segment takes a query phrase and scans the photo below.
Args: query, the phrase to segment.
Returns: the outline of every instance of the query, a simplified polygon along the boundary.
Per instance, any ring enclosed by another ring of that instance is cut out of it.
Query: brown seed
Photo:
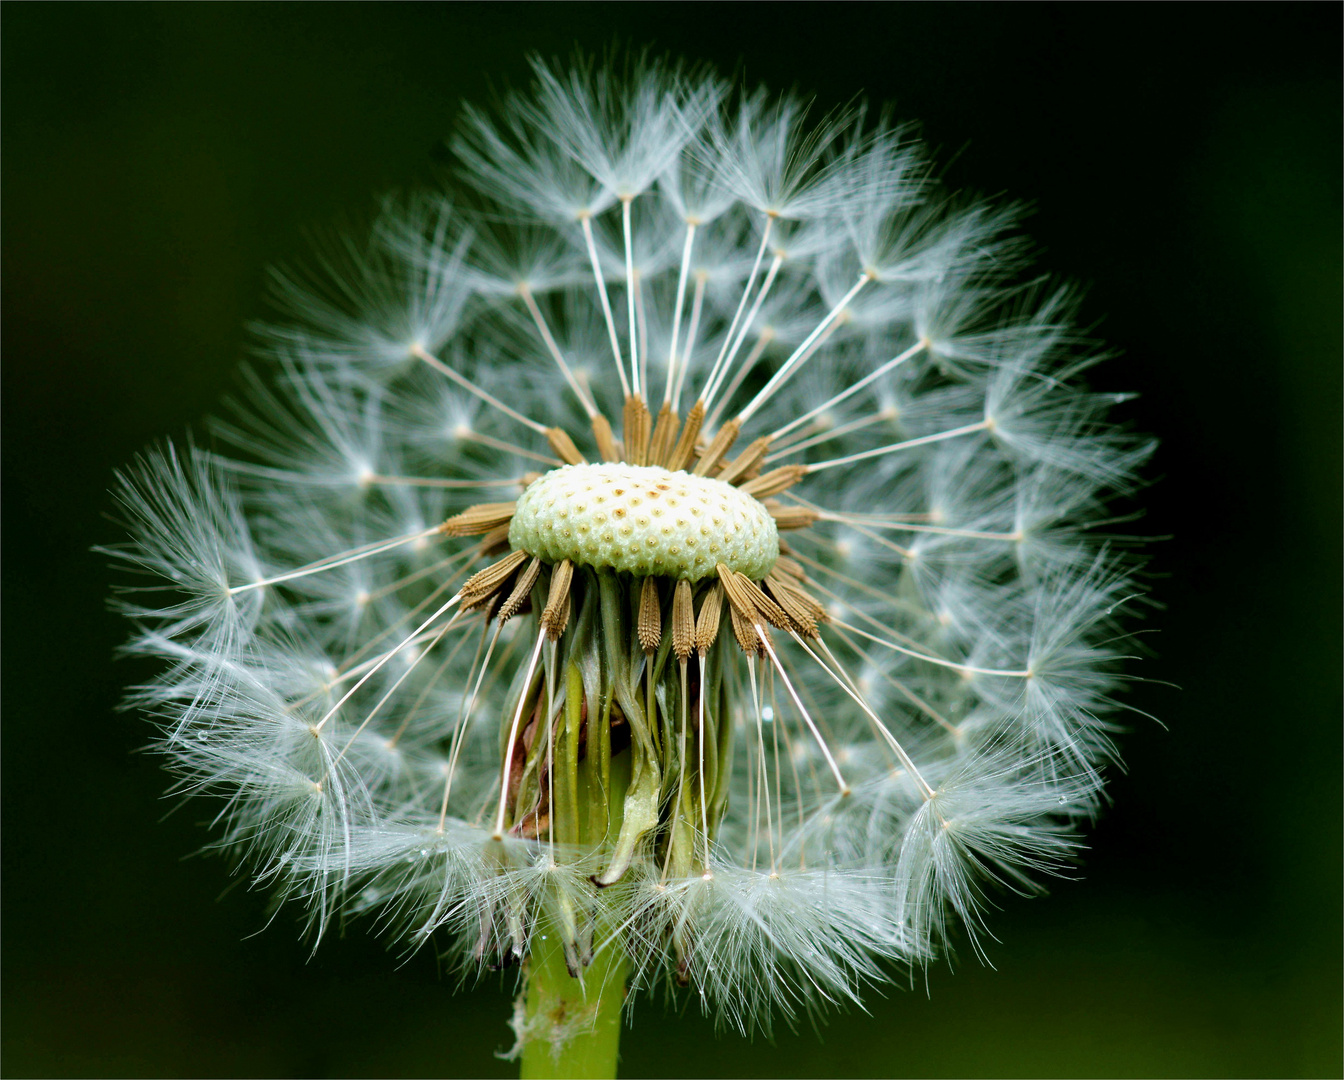
[[[685,662],[695,647],[695,620],[694,616],[692,590],[689,582],[683,579],[678,582],[674,592],[672,616],[672,634],[673,650],[679,661]]]
[[[540,574],[541,560],[534,557],[529,565],[519,574],[511,592],[499,610],[498,617],[501,624],[519,612],[524,603],[528,600],[530,593]]]
[[[735,441],[740,431],[741,423],[735,419],[727,422],[719,430],[698,461],[693,474],[701,477],[709,475]]]
[[[586,460],[577,448],[571,437],[562,429],[557,427],[547,429],[546,436],[549,444],[558,457],[567,464],[572,465],[585,464]]]
[[[719,473],[716,478],[727,483],[734,483],[754,477],[758,472],[770,444],[769,436],[756,439]]]
[[[697,401],[687,416],[684,426],[665,467],[674,472],[684,470],[691,460],[694,452],[697,437],[705,415],[706,410],[703,401]]]
[[[679,418],[676,412],[672,410],[669,403],[664,403],[659,411],[650,446],[648,464],[666,467],[668,457],[672,449],[672,445],[676,437],[679,424]]]
[[[779,494],[795,484],[805,476],[808,470],[806,465],[794,465],[780,467],[762,475],[740,486],[740,490],[758,499]]]
[[[650,655],[657,650],[662,634],[662,620],[657,579],[652,576],[645,578],[642,586],[638,616],[637,636],[644,651]]]
[[[604,415],[597,413],[591,418],[591,425],[600,455],[605,462],[618,462],[621,458],[620,451],[616,444],[610,423]]]
[[[499,562],[476,573],[460,589],[463,611],[480,605],[503,587],[517,569],[527,560],[528,556],[526,552],[520,550],[511,553]]]
[[[459,537],[478,535],[489,532],[502,525],[507,525],[512,519],[516,505],[515,501],[506,503],[484,503],[471,507],[459,514],[449,518],[438,528],[446,536]]]
[[[819,513],[807,507],[801,506],[785,506],[773,499],[762,500],[775,521],[777,528],[782,531],[798,530],[810,527],[819,519]]]
[[[642,466],[647,463],[651,424],[650,412],[642,396],[632,394],[626,398],[624,409],[624,434],[625,460],[632,465]]]
[[[734,635],[740,647],[744,653],[760,655],[763,651],[760,638],[751,620],[741,615],[736,607],[730,606],[731,623]]]
[[[821,606],[807,594],[780,576],[772,573],[765,580],[764,584],[769,594],[787,614],[794,625],[796,632],[808,637],[817,637],[817,621],[825,621],[825,613]]]
[[[558,640],[566,627],[570,611],[569,596],[573,570],[573,563],[568,559],[564,559],[553,568],[547,602],[540,619],[541,625],[546,631],[551,640]]]
[[[716,569],[732,607],[753,622],[762,618],[778,628],[788,630],[793,628],[786,613],[753,582],[743,574],[731,570],[722,562]]]
[[[715,641],[720,630],[724,592],[721,584],[715,584],[702,601],[701,609],[696,622],[695,635],[695,650],[703,657]]]

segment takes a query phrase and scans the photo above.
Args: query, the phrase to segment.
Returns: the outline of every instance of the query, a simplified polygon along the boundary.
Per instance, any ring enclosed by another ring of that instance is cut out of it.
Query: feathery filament
[[[365,252],[327,261],[334,279],[316,293],[281,275],[277,293],[295,320],[262,336],[276,373],[215,430],[230,452],[155,450],[124,475],[121,496],[135,538],[116,554],[157,583],[122,600],[137,628],[129,650],[161,659],[162,674],[132,698],[153,712],[182,791],[222,797],[220,846],[246,854],[261,880],[307,907],[314,933],[364,911],[416,944],[436,935],[479,969],[530,957],[642,988],[689,984],[725,1023],[744,1028],[852,999],[896,964],[925,964],[961,925],[975,944],[989,884],[1031,892],[1075,852],[1074,826],[1097,809],[1118,683],[1115,622],[1135,564],[1093,529],[1151,449],[1106,423],[1110,399],[1079,384],[1086,348],[1068,324],[1069,293],[1017,286],[1011,211],[946,198],[908,134],[859,110],[812,121],[799,101],[731,89],[703,70],[643,61],[622,76],[580,64],[569,73],[538,63],[536,85],[491,117],[469,109],[455,145],[462,192],[387,203]]]

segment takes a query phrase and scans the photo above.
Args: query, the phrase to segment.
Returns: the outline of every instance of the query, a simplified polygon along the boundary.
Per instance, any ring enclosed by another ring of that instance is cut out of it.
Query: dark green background
[[[125,630],[103,607],[110,574],[90,545],[117,539],[107,495],[111,470],[159,435],[181,436],[233,386],[248,319],[265,316],[264,267],[305,255],[306,233],[365,216],[381,191],[426,182],[460,99],[525,76],[524,53],[645,41],[836,105],[861,90],[921,123],[954,185],[1030,201],[1044,267],[1088,286],[1083,317],[1122,354],[1094,376],[1100,386],[1141,392],[1124,417],[1161,437],[1143,531],[1175,538],[1153,545],[1153,590],[1167,607],[1150,618],[1134,701],[1169,727],[1137,718],[1081,874],[1042,901],[1004,901],[989,971],[968,956],[911,991],[894,990],[822,1029],[750,1043],[648,1003],[623,1041],[625,1075],[1341,1075],[1340,5],[930,6],[659,5],[449,6],[7,5],[3,9],[4,659],[4,1071],[9,1075],[505,1075],[507,992],[495,982],[459,995],[428,953],[401,963],[357,928],[308,957],[288,911],[266,926],[265,897],[228,884],[221,860],[184,858],[204,841],[202,805],[170,812],[144,720],[112,711],[135,666],[109,659]]]

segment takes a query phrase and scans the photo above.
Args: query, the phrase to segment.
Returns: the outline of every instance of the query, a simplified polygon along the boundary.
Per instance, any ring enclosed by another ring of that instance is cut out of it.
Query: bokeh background
[[[182,437],[234,386],[249,320],[266,316],[265,267],[304,258],[309,234],[366,217],[380,192],[434,182],[436,153],[461,101],[526,78],[525,54],[643,42],[839,105],[860,90],[922,124],[951,185],[1028,201],[1044,268],[1087,285],[1083,317],[1120,355],[1094,374],[1099,386],[1140,392],[1123,418],[1162,437],[1140,530],[1154,537],[1151,588],[1166,607],[1147,618],[1132,703],[1165,723],[1133,718],[1107,808],[1077,876],[1040,900],[1003,899],[989,970],[969,955],[822,1027],[752,1042],[716,1034],[697,1013],[642,1006],[623,1044],[625,1076],[1337,1076],[1341,1074],[1341,90],[1339,5],[411,5],[6,5],[3,14],[3,827],[3,1064],[7,1076],[507,1076],[509,987],[493,981],[463,993],[427,952],[403,961],[357,927],[309,955],[287,910],[268,923],[265,899],[227,876],[220,859],[189,857],[206,839],[204,806],[172,807],[142,719],[113,711],[135,665],[110,659],[125,630],[104,607],[110,573],[91,545],[118,539],[107,492],[112,469],[157,436]]]

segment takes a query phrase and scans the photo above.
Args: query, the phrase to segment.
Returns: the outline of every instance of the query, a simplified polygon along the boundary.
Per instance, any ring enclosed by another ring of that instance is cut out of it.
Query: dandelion
[[[468,110],[455,143],[458,191],[387,202],[366,245],[342,244],[314,275],[277,274],[276,295],[292,321],[261,330],[269,367],[203,448],[153,450],[121,478],[133,540],[115,553],[151,583],[128,585],[120,600],[137,627],[129,651],[161,660],[161,673],[132,697],[155,716],[180,792],[216,796],[219,846],[244,857],[258,882],[303,906],[314,935],[361,913],[413,948],[433,939],[467,972],[520,965],[515,1046],[527,1075],[611,1075],[622,1011],[642,991],[687,991],[725,1025],[745,1031],[858,1000],[866,986],[928,962],[960,934],[978,951],[991,889],[1031,892],[1074,858],[1077,826],[1096,811],[1111,747],[1120,611],[1133,567],[1097,531],[1150,447],[1105,422],[1116,396],[1090,393],[1077,378],[1095,357],[1069,325],[1069,293],[1017,281],[1023,259],[1010,210],[948,196],[909,133],[859,109],[816,120],[796,98],[737,91],[697,68],[640,60],[621,71],[535,64],[535,85],[491,114]]]

